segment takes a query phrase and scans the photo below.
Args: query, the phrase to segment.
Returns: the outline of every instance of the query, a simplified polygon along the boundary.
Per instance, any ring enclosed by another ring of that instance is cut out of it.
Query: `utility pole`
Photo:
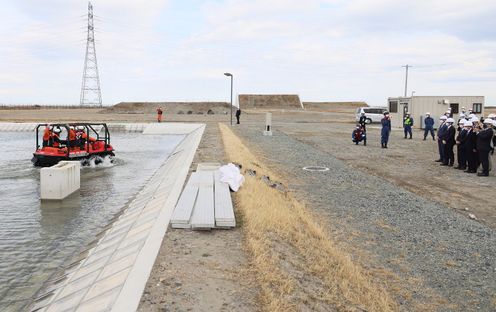
[[[407,64],[408,65],[403,66],[406,70],[405,86],[404,97],[407,97],[407,93],[408,77],[408,69],[414,66],[411,66]]]
[[[80,105],[97,105],[102,106],[102,100],[96,54],[94,30],[94,22],[93,7],[90,1],[88,4],[88,15],[87,38],[86,52],[85,57],[83,75],[80,99]]]
[[[233,121],[233,116],[232,112],[233,102],[233,75],[230,73],[224,73],[225,76],[230,77],[231,86],[230,99],[230,124],[232,127]]]

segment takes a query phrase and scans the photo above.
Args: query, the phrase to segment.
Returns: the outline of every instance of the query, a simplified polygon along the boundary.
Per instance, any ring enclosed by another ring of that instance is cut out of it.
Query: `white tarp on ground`
[[[230,164],[220,167],[219,172],[220,170],[220,181],[223,182],[227,183],[231,189],[235,192],[237,192],[239,188],[243,183],[244,181],[244,177],[240,173],[240,171],[238,167],[231,163],[228,163]]]

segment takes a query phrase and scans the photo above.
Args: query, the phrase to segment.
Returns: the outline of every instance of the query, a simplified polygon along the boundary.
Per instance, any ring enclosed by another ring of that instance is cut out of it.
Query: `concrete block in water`
[[[80,161],[62,161],[52,167],[42,168],[40,172],[41,200],[62,200],[76,191],[80,188]]]

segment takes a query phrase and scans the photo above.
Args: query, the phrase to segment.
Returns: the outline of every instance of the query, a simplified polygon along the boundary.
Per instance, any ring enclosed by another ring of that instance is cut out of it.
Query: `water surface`
[[[113,164],[106,163],[92,167],[84,167],[81,171],[81,190],[62,202],[41,202],[39,192],[39,168],[33,167],[30,161],[35,145],[34,133],[0,132],[0,311],[17,311],[23,307],[51,274],[73,255],[94,239],[96,234],[109,222],[142,187],[145,183],[166,159],[184,136],[153,136],[138,134],[113,134],[111,143],[116,150],[116,157]]]

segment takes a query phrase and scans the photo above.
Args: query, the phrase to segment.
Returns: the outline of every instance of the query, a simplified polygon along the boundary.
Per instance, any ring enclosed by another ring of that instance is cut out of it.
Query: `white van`
[[[362,113],[365,113],[366,118],[366,123],[369,124],[375,122],[375,123],[379,123],[384,116],[383,113],[388,110],[387,109],[386,107],[361,107],[356,109],[356,121],[358,122]]]

